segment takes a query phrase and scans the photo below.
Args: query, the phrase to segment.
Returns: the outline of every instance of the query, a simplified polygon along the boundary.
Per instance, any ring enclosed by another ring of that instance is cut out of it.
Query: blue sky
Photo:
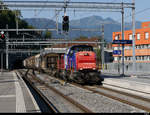
[[[135,17],[136,21],[142,21],[142,22],[146,21],[150,21],[150,0],[135,0],[136,12],[136,13]],[[69,15],[71,20],[73,19],[77,19],[89,16],[96,15],[104,17],[102,18],[107,18],[109,17],[119,22],[121,22],[121,15],[120,13],[108,12],[72,12],[68,11],[67,14],[68,15]],[[55,16],[55,11],[51,9],[47,10],[49,11],[44,10],[44,8],[39,11],[22,11],[23,18],[47,18],[55,20],[56,19]],[[70,0],[74,2],[79,1],[79,2],[81,1],[85,2],[83,1],[94,2],[115,2],[113,3],[118,2],[132,2],[132,0]],[[131,11],[131,8],[129,11],[129,9],[127,10],[126,8],[125,13],[125,17],[129,15],[130,15]],[[60,12],[59,15],[59,20],[60,22],[63,14],[63,13],[64,12]],[[125,18],[126,23],[131,21],[131,15],[129,18]],[[51,0],[54,1],[64,1],[62,0]],[[47,1],[52,1],[50,0],[44,0]],[[25,1],[29,1],[31,0],[27,0]],[[147,9],[144,11],[142,10]]]

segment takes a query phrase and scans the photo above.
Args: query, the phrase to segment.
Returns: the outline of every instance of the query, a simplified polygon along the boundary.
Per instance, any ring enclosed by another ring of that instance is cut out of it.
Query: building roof
[[[94,47],[97,47],[97,44],[83,43],[77,44],[79,43],[70,43],[66,44],[62,43],[64,44],[57,44],[52,46],[52,48],[61,48],[70,47],[74,45],[90,45]],[[89,42],[91,41],[91,42],[95,41],[96,42],[100,39],[96,37],[94,37],[89,39],[87,38],[81,39],[83,38],[76,40],[71,40],[74,41],[84,41],[87,42],[85,41]],[[71,41],[70,40],[70,42],[71,42]]]
[[[58,53],[62,54],[66,53],[67,48],[46,48],[42,50],[41,50],[40,54],[41,56],[44,55],[51,53]]]

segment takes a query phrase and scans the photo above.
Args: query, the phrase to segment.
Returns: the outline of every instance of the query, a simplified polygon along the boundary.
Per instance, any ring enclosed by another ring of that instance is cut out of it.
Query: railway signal
[[[68,32],[69,30],[69,16],[63,16],[63,18],[62,27],[63,31]]]
[[[1,40],[5,40],[5,35],[3,31],[2,30],[0,36]]]

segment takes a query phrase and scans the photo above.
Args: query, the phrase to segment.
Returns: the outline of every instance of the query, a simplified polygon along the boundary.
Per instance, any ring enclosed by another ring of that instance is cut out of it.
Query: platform
[[[32,95],[32,94],[26,85],[21,77],[16,75],[17,74],[13,71],[9,72],[5,71],[5,72],[0,73],[0,113],[31,113],[40,112],[40,110],[37,104]]]
[[[142,96],[149,98],[150,98],[150,76],[146,76],[146,77],[138,75],[139,76],[130,76],[122,77],[118,75],[118,76],[114,74],[111,75],[110,73],[108,74],[105,73],[104,75],[104,73],[102,74],[104,78],[104,85],[107,84],[109,84],[113,86],[121,87],[120,89],[118,87],[118,90],[123,90],[121,88],[124,88],[124,91],[127,91],[127,89],[135,90],[133,91],[129,91],[134,94],[135,94],[135,93]]]

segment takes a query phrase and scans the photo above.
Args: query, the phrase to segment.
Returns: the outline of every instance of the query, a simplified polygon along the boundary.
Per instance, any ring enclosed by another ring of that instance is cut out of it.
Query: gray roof
[[[45,55],[51,53],[66,53],[67,49],[68,48],[45,48],[45,49],[40,51],[40,55]]]

